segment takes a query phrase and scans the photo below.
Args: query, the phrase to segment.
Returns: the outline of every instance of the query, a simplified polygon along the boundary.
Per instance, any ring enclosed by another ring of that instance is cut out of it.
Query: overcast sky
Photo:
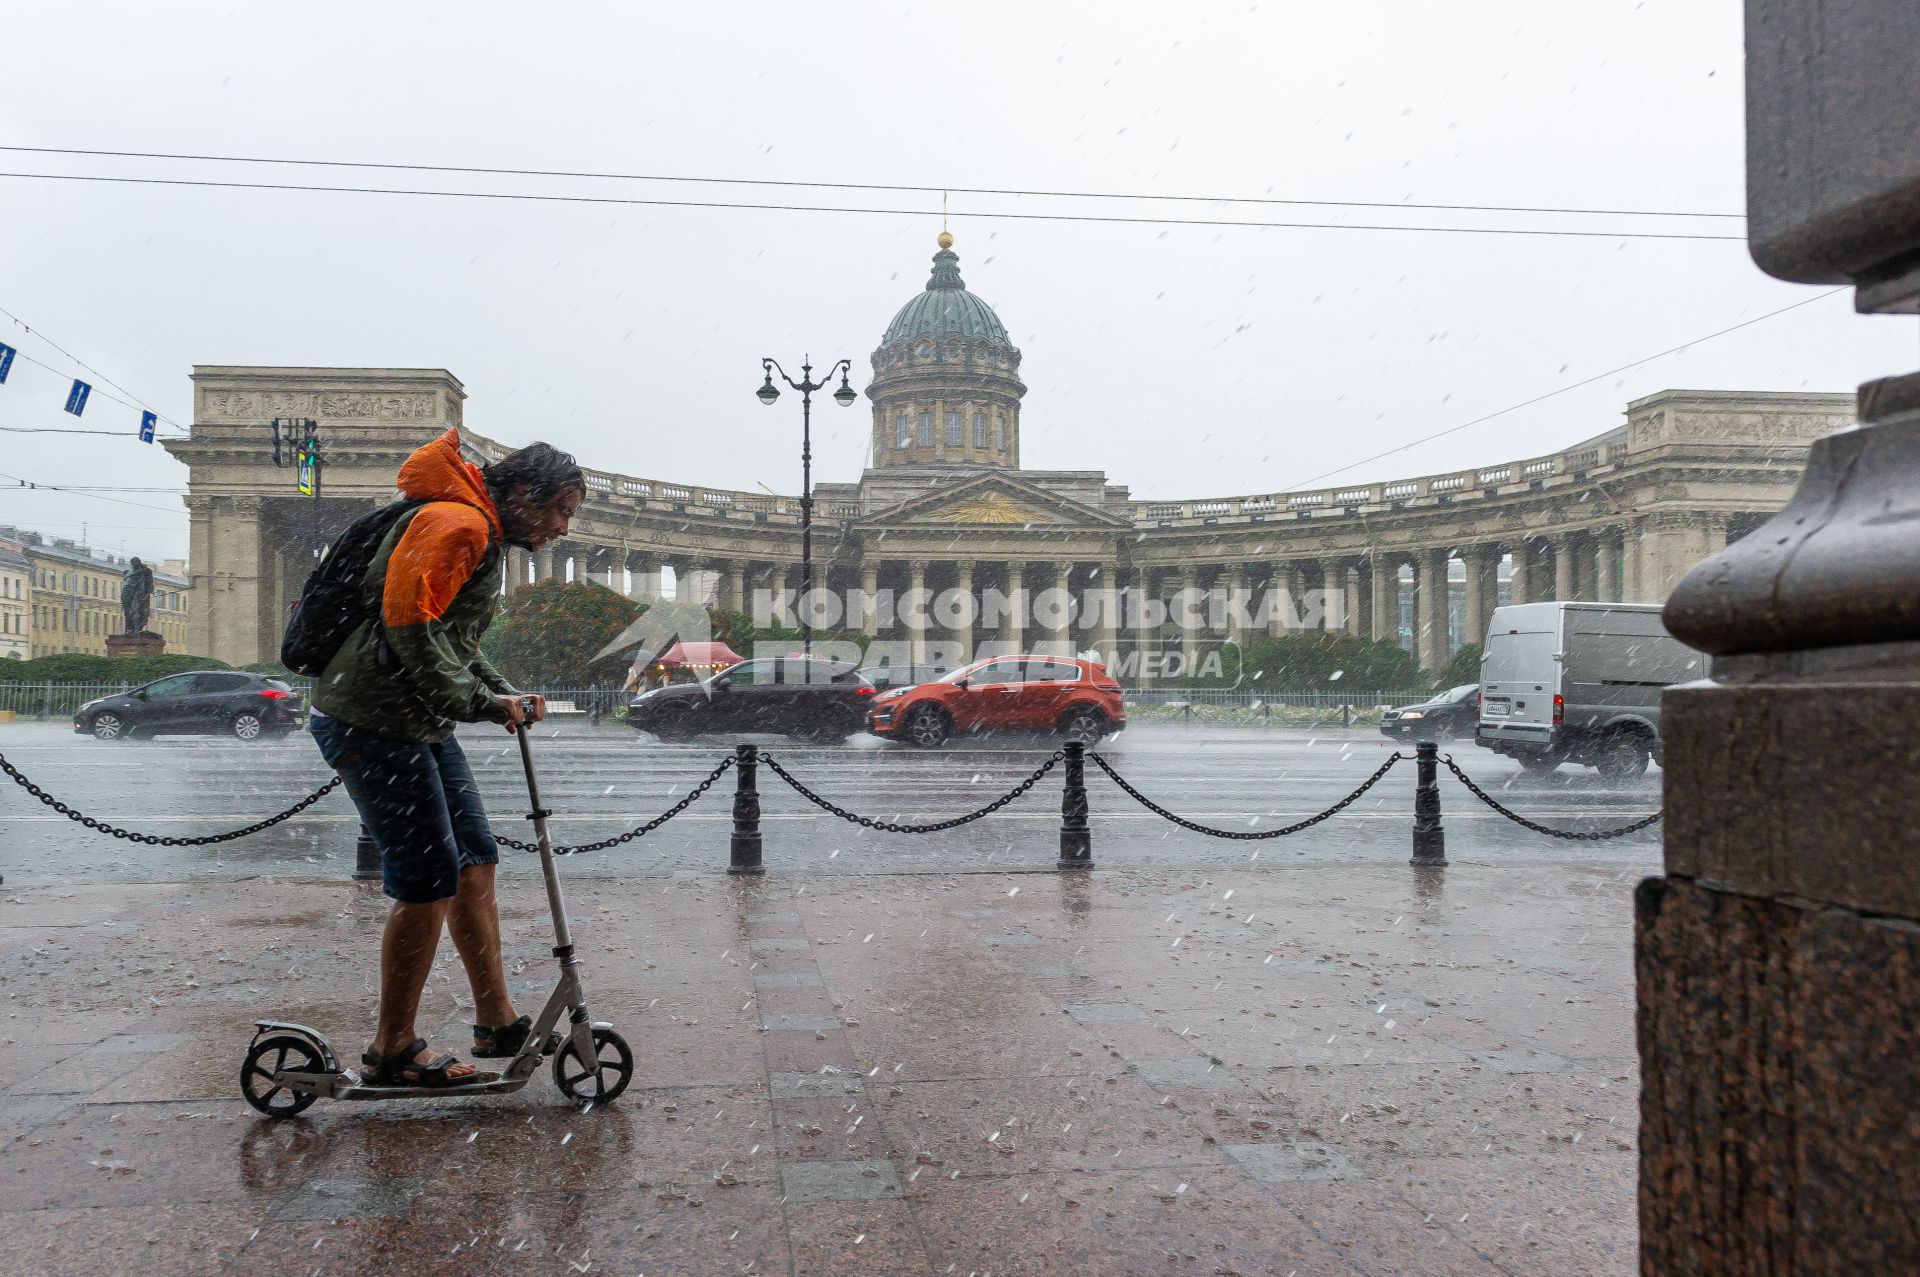
[[[1678,0],[1334,6],[1268,2],[1232,5],[1065,4],[652,6],[63,4],[10,7],[0,45],[0,143],[19,145],[760,179],[1269,198],[1737,213],[1744,207],[1739,6]],[[866,362],[891,314],[924,284],[940,221],[938,194],[410,173],[0,154],[0,170],[907,209],[916,215],[697,209],[0,180],[0,304],[174,420],[189,420],[191,364],[447,367],[467,385],[469,426],[513,444],[544,437],[599,467],[695,484],[798,490],[798,403],[758,404],[759,356]],[[1006,219],[999,212],[1739,235],[1738,220],[954,196],[952,226],[968,287],[995,307],[1024,354],[1023,460],[1031,468],[1101,469],[1141,498],[1192,498],[1423,473],[1549,452],[1617,425],[1627,401],[1667,387],[1838,391],[1915,365],[1912,321],[1856,318],[1844,293],[1328,480],[1323,473],[1817,294],[1762,277],[1739,242],[1111,224]],[[138,413],[98,397],[75,423],[62,377],[19,361],[0,393],[0,426],[123,429],[127,438],[0,432],[0,472],[40,481],[183,489],[186,469],[132,438]],[[184,555],[186,519],[173,491],[112,494],[136,504],[0,488],[0,518],[154,557]],[[817,412],[816,478],[857,479],[871,421],[866,400]],[[73,373],[66,360],[0,316],[0,340]]]

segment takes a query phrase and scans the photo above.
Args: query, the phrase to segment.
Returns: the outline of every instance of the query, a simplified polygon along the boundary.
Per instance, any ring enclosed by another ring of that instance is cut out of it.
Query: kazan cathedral
[[[1794,491],[1811,441],[1852,423],[1852,395],[1668,390],[1625,404],[1622,421],[1570,424],[1556,450],[1458,470],[1319,489],[1137,498],[1100,470],[1038,471],[1021,468],[1022,355],[992,306],[966,286],[951,235],[941,234],[927,283],[896,312],[871,356],[871,464],[856,481],[816,484],[812,519],[814,584],[855,605],[835,625],[963,660],[982,648],[1090,651],[1127,670],[1127,654],[1195,650],[1310,625],[1404,645],[1431,671],[1481,634],[1499,602],[1562,599],[1661,602],[1691,565],[1771,517]],[[187,649],[239,665],[273,657],[284,618],[320,546],[356,514],[391,498],[394,475],[406,453],[462,419],[463,385],[447,370],[196,366],[192,433],[166,446],[190,467],[192,627]],[[801,586],[801,500],[596,469],[584,455],[590,491],[567,541],[537,553],[509,552],[501,589],[549,578],[592,580],[641,600],[668,594],[746,611],[759,591],[790,599]],[[269,421],[316,420],[327,460],[319,496],[299,496],[272,460]],[[949,609],[935,616],[862,606],[860,600],[913,590],[975,598],[1071,597],[1071,609]],[[1187,590],[1230,599],[1280,591],[1314,606],[1263,610],[1212,609],[1199,631],[1142,602],[1177,602]],[[520,444],[463,431],[470,458],[483,464]]]

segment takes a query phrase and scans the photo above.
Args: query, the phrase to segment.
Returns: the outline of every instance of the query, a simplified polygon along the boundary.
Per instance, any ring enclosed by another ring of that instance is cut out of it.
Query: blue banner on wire
[[[17,350],[10,345],[0,344],[0,385],[5,383]]]
[[[83,414],[91,388],[88,383],[75,379],[65,405],[65,411],[77,417]]]
[[[150,444],[154,442],[157,423],[157,414],[153,411],[143,411],[141,419],[139,437],[142,442]]]

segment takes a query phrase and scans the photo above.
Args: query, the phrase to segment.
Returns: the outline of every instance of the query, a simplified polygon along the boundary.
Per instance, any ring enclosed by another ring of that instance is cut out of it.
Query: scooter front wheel
[[[630,1082],[634,1066],[633,1054],[622,1036],[610,1028],[597,1028],[591,1031],[597,1059],[591,1062],[581,1061],[574,1039],[569,1036],[554,1059],[553,1074],[556,1085],[572,1101],[598,1103],[609,1102],[621,1094]]]
[[[240,1077],[243,1096],[252,1107],[269,1117],[282,1118],[298,1114],[314,1103],[318,1095],[296,1091],[274,1079],[281,1072],[324,1072],[326,1066],[319,1051],[304,1039],[292,1036],[274,1036],[254,1044],[245,1058]]]

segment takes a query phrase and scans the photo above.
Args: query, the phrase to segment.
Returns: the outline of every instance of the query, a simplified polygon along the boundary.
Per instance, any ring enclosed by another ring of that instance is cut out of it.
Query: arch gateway
[[[1466,470],[1304,491],[1260,492],[1183,501],[1138,500],[1100,471],[1034,471],[1020,467],[1020,354],[990,306],[966,289],[945,234],[928,285],[894,316],[871,360],[872,462],[857,481],[815,485],[813,623],[860,631],[917,660],[951,664],[999,650],[1095,651],[1133,682],[1173,676],[1261,636],[1324,628],[1402,644],[1432,671],[1481,634],[1496,604],[1556,598],[1660,603],[1692,565],[1770,518],[1795,490],[1810,442],[1853,423],[1853,395],[1667,390],[1627,404],[1624,422],[1556,452]],[[448,370],[196,366],[192,432],[166,447],[190,468],[191,651],[235,664],[274,659],[287,611],[320,549],[353,517],[393,497],[396,470],[410,451],[461,420],[465,389]],[[669,594],[792,622],[800,578],[800,500],[587,468],[589,493],[567,541],[536,554],[509,551],[500,589],[551,578],[591,580],[643,601]],[[276,467],[269,423],[277,418],[317,421],[325,460],[318,496],[298,495],[289,469]],[[483,464],[519,446],[461,430],[469,458]]]

